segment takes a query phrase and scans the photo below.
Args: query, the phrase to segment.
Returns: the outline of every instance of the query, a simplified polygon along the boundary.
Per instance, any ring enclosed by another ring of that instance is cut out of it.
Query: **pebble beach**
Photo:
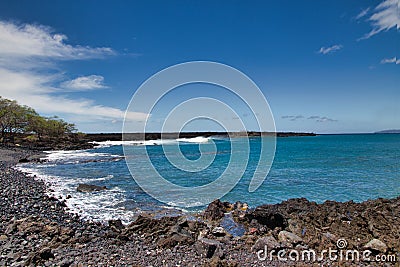
[[[123,224],[118,220],[103,222],[93,222],[81,219],[78,215],[69,213],[64,202],[53,196],[46,189],[46,184],[33,176],[14,169],[16,163],[27,161],[38,161],[41,152],[16,148],[1,148],[0,179],[0,251],[0,266],[289,266],[318,266],[322,264],[338,264],[326,258],[319,261],[281,260],[274,253],[271,259],[261,258],[256,253],[265,249],[284,250],[303,250],[312,249],[318,251],[329,248],[337,248],[339,239],[346,241],[346,249],[370,250],[373,255],[392,255],[390,262],[342,260],[343,266],[398,266],[400,246],[400,198],[371,200],[362,203],[329,201],[319,204],[303,199],[293,199],[274,205],[263,205],[253,209],[248,209],[245,203],[228,203],[217,200],[210,204],[204,212],[194,216],[182,216],[155,218],[150,214],[142,214],[129,224]]]

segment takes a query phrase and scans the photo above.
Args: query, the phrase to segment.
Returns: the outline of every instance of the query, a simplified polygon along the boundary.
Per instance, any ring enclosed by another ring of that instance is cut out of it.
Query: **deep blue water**
[[[252,206],[268,203],[277,203],[286,199],[304,197],[312,201],[321,202],[328,200],[344,201],[353,200],[357,202],[380,197],[391,198],[400,196],[400,134],[360,134],[358,135],[324,135],[313,137],[299,137],[277,138],[277,145],[275,157],[271,170],[261,187],[253,193],[248,193],[248,186],[258,159],[260,148],[260,138],[250,138],[250,157],[245,174],[234,189],[222,198],[231,202],[240,201],[245,202]],[[102,219],[129,216],[141,210],[159,210],[169,206],[155,200],[142,191],[132,179],[123,156],[123,147],[119,145],[84,151],[58,152],[49,155],[49,162],[41,165],[25,164],[21,167],[26,171],[33,172],[52,184],[52,188],[57,196],[65,198],[68,194],[72,196],[68,201],[71,209],[89,218]],[[135,146],[133,156],[138,167],[147,150],[156,169],[171,182],[188,187],[202,185],[214,180],[223,172],[229,161],[231,146],[229,140],[213,139],[217,149],[214,162],[206,169],[195,173],[185,172],[169,164],[163,152],[162,146]],[[111,190],[93,194],[78,193],[75,188],[80,182],[106,186]],[[188,158],[194,160],[200,158],[199,143],[180,143],[181,152]],[[203,152],[212,147],[212,142],[203,145]],[[236,138],[232,142],[244,142],[244,139]],[[188,210],[198,210],[204,207],[197,207]]]

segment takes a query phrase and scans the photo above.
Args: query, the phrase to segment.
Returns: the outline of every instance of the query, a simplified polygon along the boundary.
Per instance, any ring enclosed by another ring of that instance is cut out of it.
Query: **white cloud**
[[[110,48],[102,47],[98,48],[94,48],[86,46],[73,46],[65,43],[67,37],[62,34],[53,34],[51,28],[43,26],[30,24],[18,25],[8,22],[0,21],[0,57],[12,58],[16,58],[18,59],[35,57],[40,58],[47,58],[63,60],[80,59],[97,58],[116,53]]]
[[[315,120],[315,122],[336,122],[339,120],[329,118],[324,116],[323,117],[314,115],[315,116],[311,116],[306,119],[313,120]]]
[[[108,87],[104,85],[104,78],[103,76],[95,75],[92,75],[88,76],[84,76],[68,81],[62,83],[61,86],[68,89],[77,90],[81,91],[82,90],[88,90],[106,88]]]
[[[336,122],[339,120],[332,119],[324,116],[324,117],[313,115],[314,116],[310,116],[306,119],[310,120],[314,120],[316,122]],[[284,115],[286,116],[281,116],[282,119],[289,119],[291,121],[298,121],[296,120],[306,118],[302,115]]]
[[[364,9],[354,18],[357,20],[358,20],[366,16],[368,13],[370,9],[370,7]]]
[[[381,60],[381,64],[387,64],[391,63],[400,64],[400,59],[397,59],[397,57],[392,57],[394,58],[385,58]]]
[[[315,116],[311,116],[306,119],[319,119],[320,117],[321,116],[317,116],[313,115]]]
[[[365,34],[361,39],[366,39],[382,31],[386,31],[392,28],[400,29],[400,0],[385,0],[375,8],[373,13],[368,20],[371,23],[372,29],[369,33]]]
[[[40,112],[48,114],[55,114],[60,113],[64,114],[81,115],[92,117],[91,119],[102,119],[106,118],[115,119],[121,119],[124,117],[125,111],[115,108],[95,104],[92,100],[84,99],[71,99],[63,95],[57,95],[53,94],[60,88],[55,88],[48,84],[52,83],[51,76],[38,75],[34,73],[24,72],[16,72],[5,70],[0,67],[0,95],[6,98],[18,100],[21,104],[28,105],[36,109]],[[141,120],[146,119],[147,115],[143,113],[136,113],[132,112],[126,115],[133,120]]]
[[[104,88],[104,77],[96,75],[84,76],[63,83],[59,87],[60,81],[65,80],[63,71],[57,68],[57,62],[64,60],[82,60],[94,58],[101,58],[116,54],[111,48],[95,48],[84,46],[66,44],[67,36],[60,34],[53,34],[50,28],[36,25],[17,25],[12,23],[0,21],[0,96],[16,100],[22,104],[31,106],[41,113],[83,118],[88,121],[105,121],[120,120],[125,116],[125,111],[120,109],[96,104],[93,100],[85,99],[74,99],[65,94],[72,90],[86,90]],[[143,120],[147,118],[148,114],[132,112],[126,115],[133,120]]]
[[[303,119],[305,117],[302,115],[284,115],[286,116],[281,116],[282,119],[290,119],[290,121],[295,121],[299,119]]]
[[[337,122],[337,120],[326,117],[321,117],[317,119],[316,118],[316,122]]]
[[[319,51],[318,52],[318,53],[326,55],[324,54],[327,54],[332,53],[339,50],[343,48],[343,46],[341,45],[332,45],[334,46],[326,47],[321,47]]]

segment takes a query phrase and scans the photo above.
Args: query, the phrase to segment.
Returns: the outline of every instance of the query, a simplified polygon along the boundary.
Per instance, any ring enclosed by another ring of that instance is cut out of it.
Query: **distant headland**
[[[89,149],[96,146],[93,142],[114,141],[141,141],[146,140],[169,139],[186,138],[219,136],[220,137],[250,137],[269,136],[284,137],[307,136],[314,136],[318,135],[314,133],[292,132],[260,132],[251,131],[247,132],[201,132],[159,133],[155,132],[145,133],[130,133],[126,134],[118,133],[70,133],[61,135],[57,137],[53,137],[45,136],[40,139],[30,133],[14,133],[12,140],[0,142],[1,146],[13,147],[15,146],[41,150],[68,150]]]
[[[389,130],[386,130],[375,132],[375,134],[400,134],[400,129],[393,129]]]
[[[104,141],[119,141],[123,139],[128,140],[134,141],[141,140],[171,139],[180,138],[192,138],[200,136],[207,137],[215,136],[236,137],[243,137],[248,136],[248,137],[271,136],[283,137],[302,136],[314,136],[318,135],[314,133],[294,132],[258,132],[254,131],[242,132],[213,132],[209,131],[207,132],[184,132],[176,133],[178,132],[164,133],[155,132],[143,133],[129,133],[122,135],[122,133],[90,133],[86,134],[86,138],[90,141],[95,141],[99,142]]]

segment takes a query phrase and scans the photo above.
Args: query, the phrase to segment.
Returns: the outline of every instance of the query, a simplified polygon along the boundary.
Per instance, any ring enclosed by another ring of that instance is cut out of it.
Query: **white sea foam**
[[[209,137],[197,136],[199,137],[189,138],[178,138],[177,141],[180,142],[197,143],[206,143],[210,141],[210,138]]]
[[[87,150],[72,150],[68,151],[60,150],[58,151],[45,151],[47,155],[41,159],[46,161],[42,164],[34,164],[28,163],[24,164],[20,164],[15,168],[26,173],[45,183],[48,189],[47,194],[65,202],[67,211],[71,213],[78,214],[82,219],[97,221],[107,221],[113,219],[121,219],[124,223],[128,223],[133,220],[143,209],[127,210],[123,204],[128,201],[125,191],[117,187],[113,187],[107,190],[90,193],[77,192],[76,188],[80,183],[89,184],[104,183],[115,178],[112,174],[99,177],[66,177],[46,174],[46,168],[53,167],[62,164],[73,164],[99,161],[122,160],[124,156]],[[95,142],[94,143],[104,147],[126,144],[131,145],[144,145],[148,146],[155,145],[172,144],[180,142],[193,143],[204,143],[209,141],[209,138],[201,137],[186,138],[163,140],[147,140],[142,142],[136,141],[117,141]],[[179,210],[183,212],[187,212],[187,210],[176,207],[162,206],[163,210]],[[171,203],[171,206],[175,206],[180,203]]]
[[[83,219],[98,221],[106,221],[112,219],[119,219],[127,223],[133,219],[135,214],[131,211],[126,210],[122,207],[115,207],[121,202],[126,200],[125,194],[120,188],[116,187],[103,191],[91,193],[81,193],[76,190],[78,184],[83,183],[92,183],[108,181],[115,177],[111,174],[100,177],[89,178],[73,177],[64,177],[53,175],[49,175],[45,174],[45,168],[53,167],[59,164],[82,163],[93,161],[98,161],[121,160],[123,156],[107,153],[93,152],[86,150],[77,150],[65,151],[61,150],[59,151],[46,151],[46,156],[42,159],[46,161],[44,164],[19,164],[16,168],[21,171],[27,173],[35,178],[44,182],[48,188],[47,194],[61,200],[65,200],[68,209],[67,211],[75,214],[79,214]],[[68,195],[72,196],[67,199]]]
[[[88,181],[106,181],[110,180],[114,178],[114,175],[111,174],[103,177],[95,178],[87,180]]]
[[[200,136],[196,137],[190,138],[166,139],[149,140],[141,141],[103,141],[99,142],[95,141],[90,142],[90,143],[95,144],[97,148],[122,145],[142,146],[163,145],[174,144],[178,142],[191,143],[204,143],[209,142],[211,138],[207,137]]]
[[[77,192],[76,188],[79,183],[86,183],[97,180],[98,181],[112,179],[113,175],[91,179],[81,178],[69,178],[57,176],[44,175],[36,166],[33,167],[23,164],[18,166],[15,168],[44,182],[48,188],[47,195],[52,196],[60,200],[65,200],[67,207],[67,211],[74,214],[78,214],[82,218],[86,220],[101,221],[107,221],[113,219],[120,219],[125,223],[129,223],[136,216],[135,212],[127,210],[123,207],[118,207],[120,203],[126,201],[124,193],[120,188],[116,187],[107,190],[91,193],[85,193]],[[67,199],[68,195],[72,196]]]
[[[84,150],[67,150],[69,151],[62,150],[57,151],[45,151],[47,155],[40,159],[52,163],[77,163],[81,162],[100,161],[116,160],[120,160],[124,157],[120,155],[113,155],[108,153],[104,153],[92,152]]]
[[[125,145],[134,145],[132,146],[139,145],[145,145],[145,142],[143,141],[113,141],[107,140],[109,141],[105,141],[97,142],[99,141],[94,141],[88,142],[96,145],[96,148],[108,147],[112,146]]]
[[[172,139],[158,139],[156,140],[148,140],[144,141],[143,145],[149,146],[156,145],[164,145],[173,144],[177,142],[176,140]]]
[[[168,202],[167,204],[171,206],[172,206],[172,208],[178,209],[184,211],[188,211],[186,210],[180,207],[186,206],[184,207],[190,208],[197,207],[201,205],[203,203],[195,201],[197,202],[188,203],[177,200],[173,202]]]

